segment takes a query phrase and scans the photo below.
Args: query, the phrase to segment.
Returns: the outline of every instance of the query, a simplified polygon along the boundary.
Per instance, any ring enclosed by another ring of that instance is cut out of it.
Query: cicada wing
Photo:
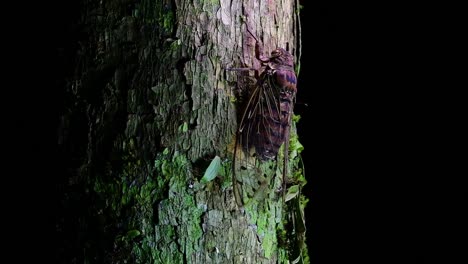
[[[278,142],[278,132],[281,128],[280,105],[278,93],[270,84],[268,80],[268,75],[264,74],[259,80],[250,93],[240,120],[236,137],[236,143],[234,157],[234,190],[237,203],[241,206],[244,195],[249,198],[258,193],[258,189],[263,188],[269,184],[259,168],[262,162],[273,160],[276,156],[278,149],[282,142]]]

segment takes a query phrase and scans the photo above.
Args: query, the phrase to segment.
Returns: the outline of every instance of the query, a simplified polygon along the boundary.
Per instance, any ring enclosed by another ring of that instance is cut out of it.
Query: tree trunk
[[[59,129],[59,144],[66,170],[62,181],[58,183],[62,196],[61,213],[58,218],[57,230],[61,239],[58,258],[64,263],[284,263],[295,260],[300,255],[292,244],[303,242],[303,228],[290,228],[292,219],[302,222],[303,197],[297,195],[287,203],[291,209],[286,209],[274,186],[281,186],[281,169],[262,172],[272,177],[273,186],[267,188],[261,199],[252,199],[242,208],[238,208],[234,200],[232,184],[232,157],[239,110],[237,105],[238,73],[225,71],[227,67],[260,66],[255,57],[255,42],[246,31],[246,25],[262,40],[266,56],[277,46],[287,48],[298,59],[297,43],[298,39],[297,3],[293,0],[262,1],[244,0],[185,1],[125,0],[88,1],[81,2],[79,19],[72,25],[76,38],[76,45],[70,45],[64,52],[74,58],[68,76],[63,76],[65,101]],[[219,166],[215,166],[214,179],[203,177],[211,162],[215,165],[219,158]],[[298,160],[294,155],[291,167],[297,168]]]

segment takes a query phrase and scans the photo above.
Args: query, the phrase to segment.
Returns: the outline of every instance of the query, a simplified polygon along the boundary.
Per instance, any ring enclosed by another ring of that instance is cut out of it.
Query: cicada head
[[[294,65],[294,59],[292,55],[287,51],[283,48],[277,48],[271,52],[271,54],[270,61],[274,63],[279,65],[293,67]]]

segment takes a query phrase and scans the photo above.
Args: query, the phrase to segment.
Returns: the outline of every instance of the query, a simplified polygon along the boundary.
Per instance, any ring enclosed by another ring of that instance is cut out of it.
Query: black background
[[[460,256],[465,243],[457,240],[462,238],[462,209],[466,197],[462,188],[455,183],[459,174],[451,168],[459,159],[446,149],[452,139],[441,132],[451,127],[449,118],[443,114],[443,96],[439,97],[440,73],[432,69],[438,56],[432,46],[435,27],[420,8],[413,9],[409,6],[388,6],[339,4],[328,1],[301,1],[304,8],[301,13],[302,25],[302,56],[295,113],[302,117],[298,125],[299,137],[305,148],[302,154],[306,167],[307,184],[303,191],[310,200],[306,209],[307,241],[311,263],[462,263],[466,256]]]

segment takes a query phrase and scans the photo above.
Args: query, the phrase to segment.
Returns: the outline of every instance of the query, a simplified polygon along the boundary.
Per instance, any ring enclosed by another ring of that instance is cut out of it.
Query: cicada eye
[[[272,51],[271,55],[274,57],[277,57],[282,55],[282,54],[281,50],[277,49],[273,50],[275,51]]]

